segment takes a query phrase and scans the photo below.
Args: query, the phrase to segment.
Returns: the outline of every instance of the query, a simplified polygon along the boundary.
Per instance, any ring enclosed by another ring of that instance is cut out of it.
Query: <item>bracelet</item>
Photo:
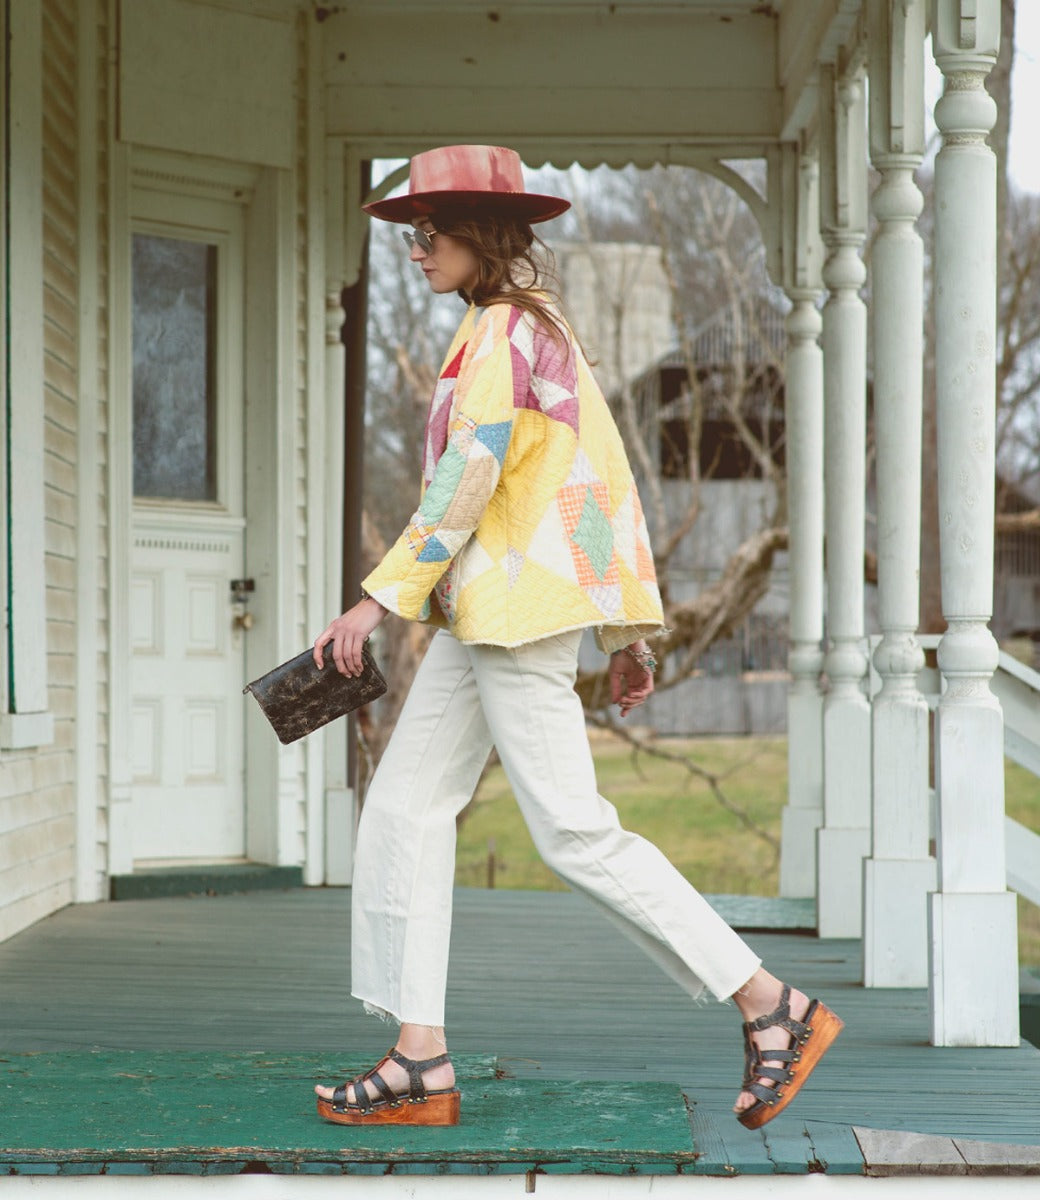
[[[630,657],[645,671],[649,674],[653,674],[658,664],[655,656],[652,651],[648,649],[644,651],[635,651],[628,647],[624,647],[613,653],[625,653]]]

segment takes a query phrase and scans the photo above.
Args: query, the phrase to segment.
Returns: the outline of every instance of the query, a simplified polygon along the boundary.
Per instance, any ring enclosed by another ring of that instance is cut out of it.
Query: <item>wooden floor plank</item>
[[[805,1132],[811,1143],[815,1163],[820,1173],[833,1174],[864,1174],[864,1164],[861,1150],[851,1127],[830,1122],[806,1121]]]

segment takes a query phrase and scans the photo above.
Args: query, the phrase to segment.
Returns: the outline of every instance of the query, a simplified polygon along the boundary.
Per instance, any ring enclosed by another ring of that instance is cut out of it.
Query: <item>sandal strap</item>
[[[780,1024],[790,1017],[790,986],[783,983],[780,1001],[776,1009],[772,1012],[745,1023],[745,1027],[753,1031],[762,1031],[771,1026]]]
[[[426,1097],[427,1093],[422,1077],[424,1072],[438,1066],[444,1065],[450,1061],[449,1055],[445,1053],[426,1060],[414,1060],[405,1056],[395,1048],[391,1048],[388,1057],[406,1070],[409,1077],[409,1097],[413,1099],[422,1099]]]
[[[809,1026],[805,1022],[792,1018],[790,1012],[790,986],[784,983],[779,1004],[774,1011],[744,1024],[745,1032],[760,1032],[772,1026],[777,1026],[785,1029],[800,1040],[804,1040],[809,1032]]]
[[[352,1085],[354,1093],[354,1105],[362,1114],[366,1114],[372,1109],[372,1101],[365,1086],[367,1079],[371,1076],[365,1076],[360,1079],[355,1081]]]
[[[366,1077],[366,1081],[371,1081],[377,1089],[386,1103],[393,1105],[400,1103],[401,1098],[384,1080],[377,1070],[373,1069]],[[357,1086],[355,1086],[355,1092],[357,1092]],[[362,1091],[366,1090],[362,1085]]]
[[[747,1091],[761,1101],[768,1103],[775,1101],[781,1094],[779,1087],[768,1087],[753,1081],[744,1086],[743,1090]]]
[[[396,1103],[401,1099],[387,1084],[378,1071],[378,1067],[385,1059],[386,1055],[377,1065],[365,1073],[337,1087],[333,1092],[332,1104],[341,1109],[354,1106],[363,1113],[368,1113],[376,1102]],[[370,1080],[382,1098],[377,1096],[374,1101],[369,1095],[366,1085]],[[348,1100],[346,1091],[353,1087],[354,1101]]]

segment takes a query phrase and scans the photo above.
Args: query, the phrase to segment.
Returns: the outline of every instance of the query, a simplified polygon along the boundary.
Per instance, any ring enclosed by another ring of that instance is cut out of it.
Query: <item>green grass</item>
[[[1005,772],[1005,809],[1008,815],[1034,831],[1040,833],[1040,779],[1017,764],[1007,761]],[[1018,904],[1019,926],[1019,954],[1022,965],[1031,966],[1040,966],[1040,908],[1020,898]]]
[[[599,789],[617,808],[623,825],[655,842],[696,887],[704,892],[771,896],[778,893],[778,860],[771,846],[721,805],[706,782],[692,777],[681,764],[633,752],[615,738],[593,734]],[[489,768],[460,828],[455,882],[460,886],[486,887],[488,878],[489,844],[493,842],[495,887],[560,891],[564,885],[544,866],[533,846],[500,766]],[[699,767],[719,777],[726,801],[742,810],[755,825],[778,840],[782,809],[786,802],[787,744],[784,738],[715,738],[690,740],[660,739],[656,744],[670,754],[687,754]],[[1005,778],[1007,813],[1040,833],[1040,779],[1008,761]],[[1023,965],[1040,965],[1040,908],[1019,900],[1020,957]]]
[[[739,818],[721,807],[704,781],[692,778],[684,766],[642,754],[635,757],[627,746],[612,738],[595,737],[594,748],[600,791],[617,807],[623,825],[657,843],[683,874],[703,891],[774,895],[777,888],[777,858],[772,847],[749,831]],[[486,886],[489,841],[494,840],[497,887],[549,890],[564,887],[539,860],[500,766],[489,769],[462,824],[458,847],[456,881],[461,886]],[[726,798],[775,838],[779,837],[780,814],[786,799],[786,740],[780,739],[735,739],[663,740],[656,743],[669,753],[687,753],[698,766],[718,776]]]

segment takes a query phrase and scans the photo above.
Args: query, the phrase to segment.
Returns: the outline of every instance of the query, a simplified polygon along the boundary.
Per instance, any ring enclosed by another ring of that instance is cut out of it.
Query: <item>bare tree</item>
[[[782,407],[783,351],[770,334],[780,325],[780,295],[767,278],[760,232],[745,205],[731,189],[704,173],[681,168],[656,168],[650,171],[593,172],[571,190],[575,200],[568,233],[591,244],[650,235],[661,252],[675,320],[677,355],[685,370],[684,403],[671,411],[667,430],[654,388],[644,394],[624,370],[625,307],[633,303],[624,275],[600,279],[596,297],[613,310],[610,376],[617,383],[611,399],[643,495],[669,632],[657,644],[663,665],[657,689],[665,692],[693,676],[709,646],[739,629],[768,590],[775,554],[786,547],[786,497],[781,442],[776,439],[776,423],[756,419],[755,407],[764,404],[774,413]],[[702,512],[703,486],[715,476],[722,441],[705,442],[705,413],[710,412],[712,438],[727,438],[740,447],[747,478],[764,482],[773,498],[762,526],[734,548],[718,577],[691,597],[673,586],[677,565]],[[590,713],[608,706],[606,670],[579,675],[577,689]],[[684,471],[664,468],[661,444],[671,436]],[[700,327],[719,331],[709,363],[700,351],[706,341],[695,334]]]

